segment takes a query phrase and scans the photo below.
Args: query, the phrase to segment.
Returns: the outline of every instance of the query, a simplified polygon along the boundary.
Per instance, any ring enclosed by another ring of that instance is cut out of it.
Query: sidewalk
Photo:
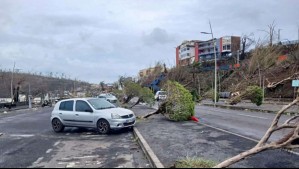
[[[172,167],[176,160],[183,159],[187,157],[198,157],[207,160],[211,160],[218,163],[249,149],[257,144],[253,141],[249,140],[221,131],[193,122],[173,122],[168,120],[161,115],[154,115],[147,119],[139,120],[136,127],[160,161],[166,167]],[[264,152],[247,159],[230,167],[252,167],[256,168],[261,167],[261,168],[284,167],[295,167],[299,166],[298,156],[293,155],[284,151],[276,150]],[[139,105],[132,109],[138,117],[156,110],[147,108],[141,105]]]
[[[275,102],[269,103],[271,102],[264,102],[266,103],[260,106],[257,106],[249,101],[244,101],[236,105],[232,105],[226,104],[224,100],[220,100],[216,105],[216,107],[231,109],[238,110],[245,110],[261,112],[272,113],[277,113],[283,106],[287,105],[292,102],[286,103],[288,102]],[[299,106],[298,105],[294,106],[285,112],[292,115],[293,114],[298,114],[299,112]],[[214,106],[214,102],[213,102],[210,100],[203,100],[200,104],[207,106]]]

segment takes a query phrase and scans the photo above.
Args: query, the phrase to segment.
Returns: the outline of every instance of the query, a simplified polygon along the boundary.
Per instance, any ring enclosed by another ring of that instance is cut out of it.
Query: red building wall
[[[176,66],[179,66],[180,63],[179,58],[179,47],[177,47],[176,50]]]

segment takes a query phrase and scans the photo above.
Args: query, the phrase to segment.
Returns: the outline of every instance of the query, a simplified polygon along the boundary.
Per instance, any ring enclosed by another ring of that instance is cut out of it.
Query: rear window
[[[65,102],[61,102],[59,109],[59,110],[66,111],[73,111],[73,109],[74,101],[63,101]]]
[[[167,93],[165,92],[160,92],[159,95],[167,95]]]

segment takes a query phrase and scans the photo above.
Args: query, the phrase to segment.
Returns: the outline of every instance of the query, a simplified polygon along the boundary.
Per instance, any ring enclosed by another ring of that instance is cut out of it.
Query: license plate
[[[133,119],[129,119],[131,120],[127,120],[126,123],[130,123],[133,122]]]

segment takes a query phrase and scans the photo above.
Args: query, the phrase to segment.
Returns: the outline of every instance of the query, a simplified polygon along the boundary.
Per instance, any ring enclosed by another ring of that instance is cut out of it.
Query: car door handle
[[[62,113],[58,113],[61,115],[62,115]]]
[[[79,116],[79,114],[74,114],[77,116]]]

